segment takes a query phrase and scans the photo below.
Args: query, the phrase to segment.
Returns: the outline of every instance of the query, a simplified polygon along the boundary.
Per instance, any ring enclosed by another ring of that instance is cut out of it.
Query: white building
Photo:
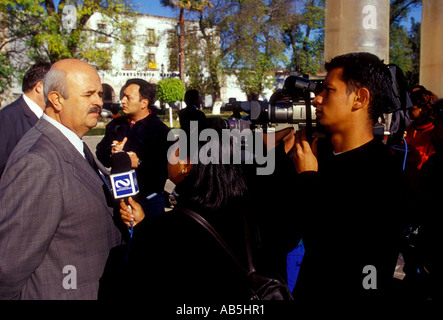
[[[141,78],[151,83],[156,83],[163,78],[178,76],[179,72],[178,67],[170,70],[170,64],[168,43],[171,37],[177,37],[175,29],[177,23],[177,19],[141,14],[136,17],[135,27],[130,31],[131,37],[134,42],[133,46],[126,46],[123,44],[116,44],[110,37],[100,36],[97,39],[97,45],[105,49],[112,50],[112,56],[111,69],[108,71],[99,71],[103,84],[110,87],[115,95],[112,99],[105,93],[104,102],[111,100],[118,103],[120,89],[128,79],[135,78]],[[88,22],[93,29],[101,30],[105,33],[109,33],[110,25],[105,22],[100,14],[94,14]],[[187,21],[187,24],[194,23]]]
[[[178,51],[178,37],[176,31],[177,19],[143,14],[137,14],[135,18],[135,27],[129,31],[130,37],[133,41],[132,45],[127,45],[116,42],[112,37],[104,34],[112,34],[112,25],[102,14],[96,13],[91,16],[88,22],[89,27],[94,30],[102,31],[103,33],[98,35],[94,33],[95,39],[91,39],[91,44],[112,52],[111,66],[108,71],[98,71],[104,86],[104,103],[119,102],[120,89],[129,78],[141,78],[151,83],[158,83],[161,79],[169,77],[179,77],[178,58],[171,59]],[[234,97],[240,101],[246,100],[246,96],[237,83],[235,75],[227,75],[222,78],[221,98],[223,103],[228,102],[229,97]],[[12,93],[4,105],[16,99],[21,93],[21,83],[15,83],[12,88]],[[199,34],[198,22],[186,20],[185,25],[186,29]],[[205,101],[206,108],[212,106],[212,96],[206,96]],[[24,57],[16,57],[16,61],[23,61],[28,58]],[[203,76],[207,76],[206,71],[203,70]],[[269,98],[270,91],[264,95]],[[24,45],[19,43],[16,45]]]

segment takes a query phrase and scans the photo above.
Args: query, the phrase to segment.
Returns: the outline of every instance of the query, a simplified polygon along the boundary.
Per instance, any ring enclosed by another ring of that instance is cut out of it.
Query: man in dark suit
[[[107,201],[104,176],[110,173],[95,159],[81,138],[96,125],[102,105],[102,86],[99,76],[92,66],[80,60],[67,59],[56,62],[51,68],[44,80],[44,90],[46,105],[45,113],[34,127],[30,129],[20,141],[10,156],[0,184],[0,292],[0,299],[97,299],[99,281],[111,248],[120,244],[121,236],[114,223],[112,201]]]
[[[22,83],[22,87],[23,95],[0,111],[0,136],[2,139],[0,146],[0,179],[8,158],[14,148],[26,132],[37,123],[38,119],[42,116],[45,106],[43,91],[43,80],[51,65],[50,63],[42,62],[38,62],[29,69],[24,76]]]
[[[190,124],[191,121],[197,121],[199,128],[205,127],[206,117],[204,113],[198,109],[201,103],[200,95],[198,91],[194,89],[189,89],[191,90],[186,91],[185,95],[184,100],[186,104],[186,108],[180,110],[178,114],[181,128],[183,130],[189,135],[190,129],[191,131]]]

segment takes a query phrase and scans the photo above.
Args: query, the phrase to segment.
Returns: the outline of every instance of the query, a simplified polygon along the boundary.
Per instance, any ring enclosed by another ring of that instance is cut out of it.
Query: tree
[[[157,96],[160,101],[164,103],[169,103],[183,100],[185,92],[185,87],[182,81],[176,78],[166,78],[168,79],[163,79],[158,82],[156,90],[157,90]]]
[[[421,0],[410,0],[406,1],[402,0],[391,0],[390,11],[390,62],[398,65],[404,72],[410,86],[418,84],[419,80],[420,48],[420,23],[414,22],[416,21],[411,17],[411,27],[409,31],[404,27],[403,22],[408,16],[412,8],[417,7],[421,5]]]
[[[280,40],[281,24],[282,18],[285,14],[285,7],[291,0],[237,0],[225,1],[212,1],[213,7],[205,11],[199,18],[200,28],[206,43],[206,51],[204,55],[210,68],[210,82],[218,98],[221,78],[220,68],[235,74],[240,85],[248,94],[254,91],[261,93],[270,86],[267,76],[269,72],[284,66],[281,62],[285,60],[285,47]],[[212,30],[216,30],[216,37]]]
[[[178,101],[183,101],[186,89],[184,83],[180,79],[174,78],[166,78],[168,79],[163,79],[158,82],[156,90],[157,90],[157,97],[161,103],[166,103],[170,104],[169,109],[170,127],[173,128],[172,113],[172,108],[171,103]]]
[[[180,10],[179,17],[178,29],[177,30],[179,34],[179,68],[180,78],[183,83],[185,83],[185,53],[184,49],[185,45],[185,27],[184,12],[185,10],[194,11],[198,11],[202,12],[206,6],[210,7],[212,5],[210,1],[198,0],[160,0],[161,4],[166,7],[178,8]]]
[[[14,74],[15,68],[11,65],[9,55],[5,52],[0,52],[0,95],[4,93],[12,84],[12,80],[15,73]]]
[[[72,1],[60,0],[57,9],[53,0],[1,0],[0,5],[0,13],[6,21],[8,29],[8,36],[0,45],[0,49],[8,45],[10,55],[15,57],[18,67],[25,69],[35,61],[46,61],[53,62],[66,58],[78,58],[89,62],[97,68],[106,70],[110,68],[111,52],[103,49],[96,45],[99,36],[111,37],[121,42],[125,41],[125,32],[131,28],[134,11],[131,4],[126,0],[82,0]],[[100,13],[105,21],[109,26],[106,31],[88,23],[93,13]],[[67,19],[72,19],[74,27],[71,31],[66,28]],[[68,4],[77,10],[63,13],[65,9],[72,8]]]
[[[0,53],[0,96],[12,85],[12,81],[14,74],[15,70],[10,61],[9,54],[6,50],[7,49],[8,37],[7,35],[8,31],[8,26],[6,21],[3,17],[5,16],[0,13],[0,46],[1,44]]]
[[[320,70],[324,63],[324,59],[323,55],[324,49],[325,6],[325,0],[306,0],[292,3],[290,9],[290,13],[286,18],[283,35],[282,33],[283,41],[287,47],[291,49],[292,56],[288,65],[289,70],[304,74],[304,73],[317,74]]]

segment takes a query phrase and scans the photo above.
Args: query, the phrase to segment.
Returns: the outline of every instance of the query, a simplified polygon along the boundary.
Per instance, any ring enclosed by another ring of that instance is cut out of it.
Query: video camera
[[[308,137],[312,135],[315,117],[315,113],[314,108],[311,104],[311,93],[317,94],[321,91],[323,78],[312,80],[296,76],[290,76],[286,78],[283,89],[277,90],[271,97],[269,102],[256,100],[248,101],[238,101],[234,98],[229,98],[229,103],[225,105],[224,111],[232,111],[234,115],[225,121],[225,128],[244,130],[246,128],[253,128],[272,129],[279,131],[297,125],[300,127],[306,127]],[[249,114],[249,119],[239,119],[241,110]]]

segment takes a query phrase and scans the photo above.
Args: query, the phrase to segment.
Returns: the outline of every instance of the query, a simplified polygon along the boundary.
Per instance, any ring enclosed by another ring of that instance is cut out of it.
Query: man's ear
[[[43,93],[43,83],[44,82],[41,81],[37,82],[37,83],[34,88],[35,91],[39,94]]]
[[[354,101],[353,110],[357,110],[369,106],[370,98],[370,93],[368,89],[364,88],[361,88],[356,91]]]
[[[48,98],[47,98],[50,103],[55,110],[55,111],[60,112],[62,109],[64,99],[62,95],[59,93],[55,91],[51,91],[48,95]]]

